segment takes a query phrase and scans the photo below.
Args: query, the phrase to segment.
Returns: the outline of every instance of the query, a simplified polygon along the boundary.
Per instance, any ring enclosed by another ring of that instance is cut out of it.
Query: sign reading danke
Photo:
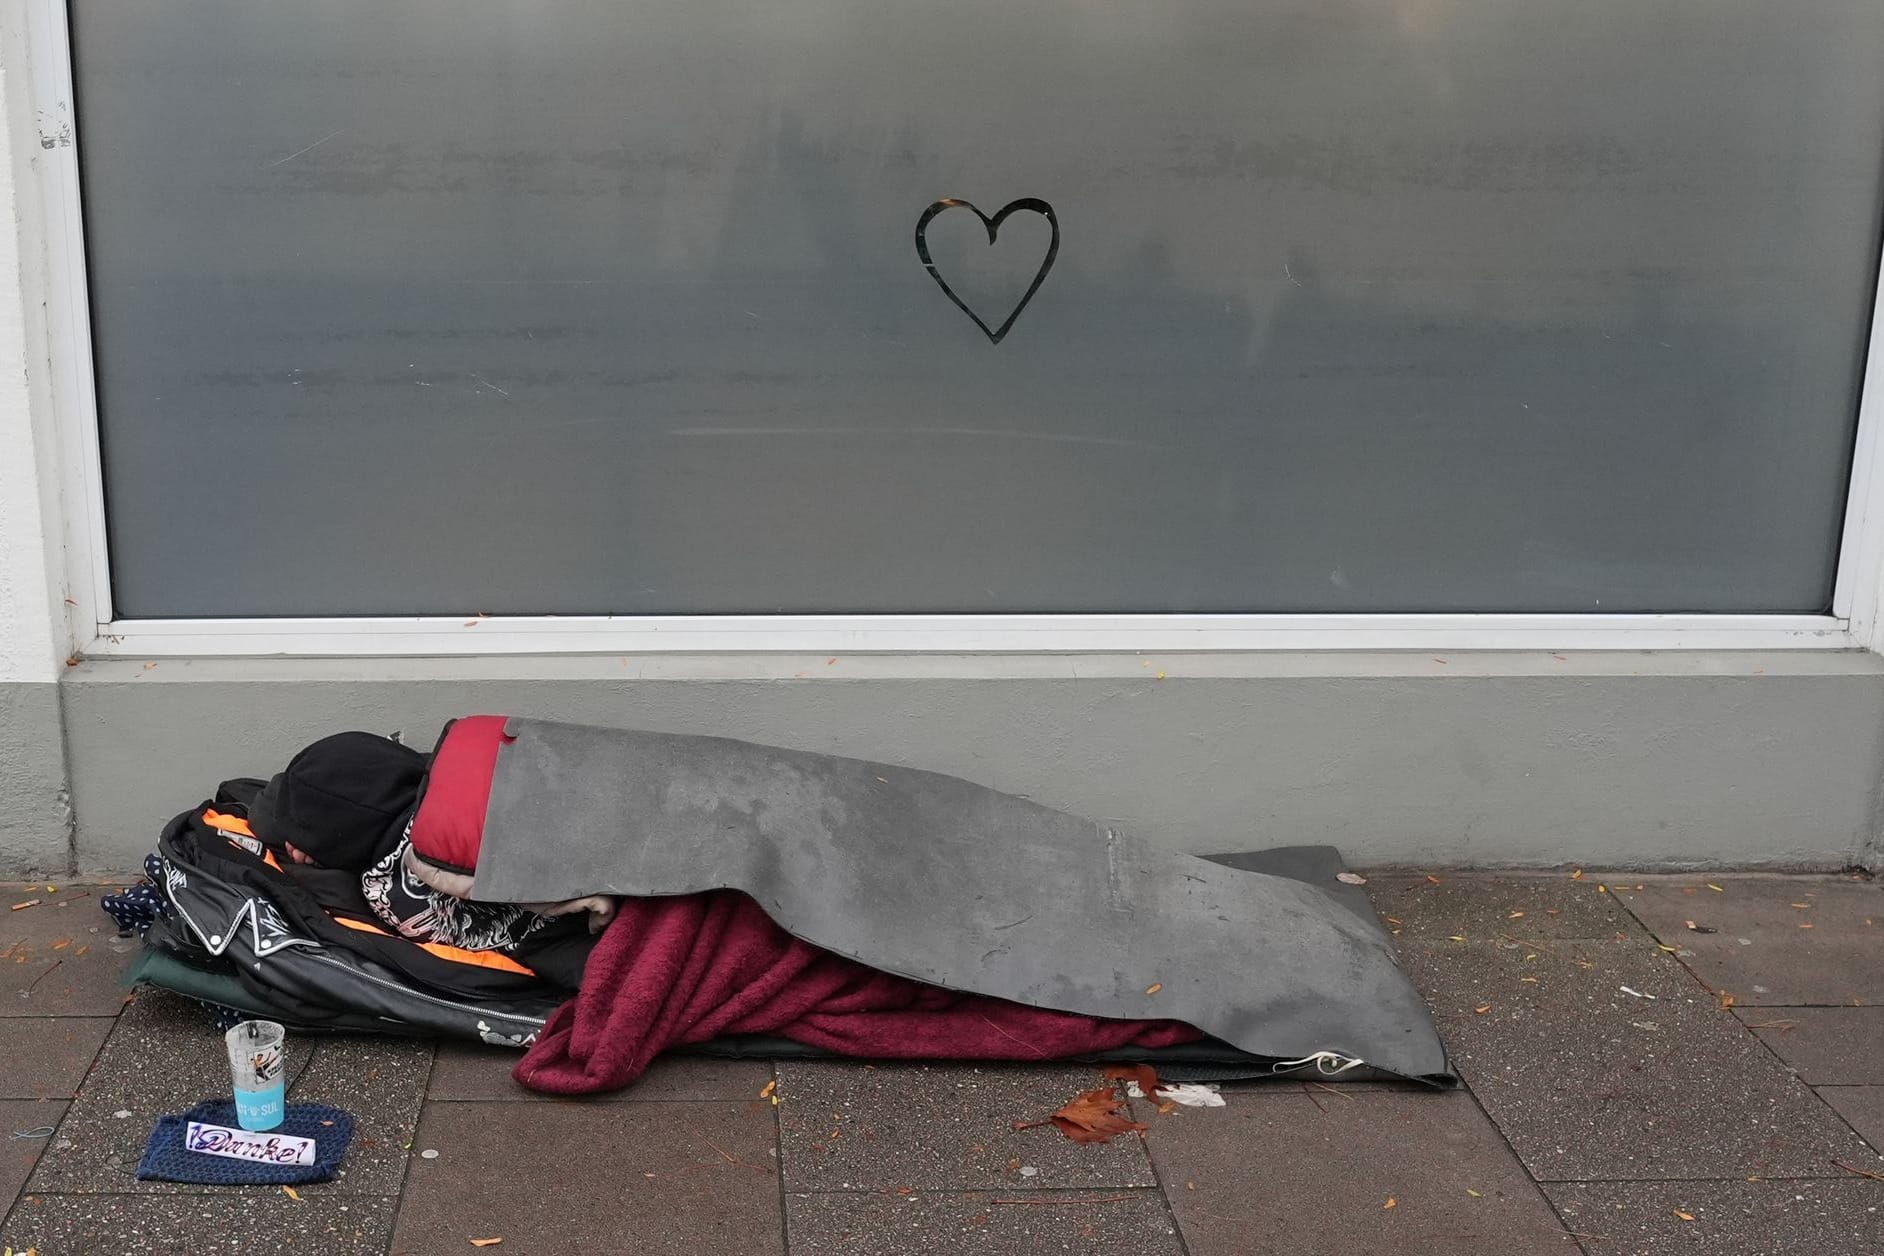
[[[314,1139],[270,1133],[263,1134],[211,1124],[192,1121],[187,1126],[185,1148],[190,1151],[248,1161],[281,1165],[313,1165],[316,1147]]]

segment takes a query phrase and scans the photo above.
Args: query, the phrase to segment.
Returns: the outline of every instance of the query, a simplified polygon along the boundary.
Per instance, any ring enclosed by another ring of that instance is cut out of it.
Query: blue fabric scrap
[[[99,905],[115,922],[121,937],[146,934],[157,917],[168,917],[170,909],[158,887],[163,883],[164,875],[161,856],[152,851],[145,859],[145,878],[117,893],[103,896]]]

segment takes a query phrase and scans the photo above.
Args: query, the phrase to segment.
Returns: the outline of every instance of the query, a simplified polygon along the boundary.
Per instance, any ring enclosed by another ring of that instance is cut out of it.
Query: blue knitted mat
[[[136,1170],[137,1179],[212,1185],[274,1185],[322,1182],[332,1179],[351,1142],[353,1120],[347,1112],[320,1104],[288,1104],[282,1124],[264,1134],[283,1134],[315,1139],[317,1160],[312,1165],[276,1165],[188,1151],[185,1146],[188,1124],[193,1121],[237,1128],[235,1106],[230,1100],[206,1100],[185,1112],[159,1118]]]

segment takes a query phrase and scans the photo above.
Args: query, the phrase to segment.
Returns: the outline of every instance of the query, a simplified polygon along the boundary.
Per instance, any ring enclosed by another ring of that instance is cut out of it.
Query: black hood
[[[285,771],[273,777],[249,807],[249,825],[258,838],[271,846],[290,843],[324,867],[362,871],[396,845],[405,818],[414,806],[427,768],[427,756],[382,736],[356,731],[324,737],[296,754]]]

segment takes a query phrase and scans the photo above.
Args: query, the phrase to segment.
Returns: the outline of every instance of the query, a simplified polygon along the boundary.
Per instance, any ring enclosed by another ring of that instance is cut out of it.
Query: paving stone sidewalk
[[[360,1122],[339,1180],[298,1191],[138,1183],[131,1174],[153,1122],[227,1085],[220,1041],[194,1004],[119,984],[138,943],[116,938],[92,887],[4,887],[0,904],[41,900],[0,920],[0,1250],[70,1253],[561,1253],[575,1251],[774,1256],[965,1256],[1032,1252],[1165,1256],[1343,1253],[1876,1256],[1884,1242],[1884,887],[1848,877],[1602,875],[1450,873],[1374,876],[1368,885],[1469,1086],[1446,1094],[1399,1085],[1270,1083],[1227,1087],[1228,1107],[1158,1115],[1139,1106],[1147,1137],[1079,1147],[1048,1128],[1014,1130],[1095,1083],[1093,1068],[671,1060],[627,1093],[596,1102],[547,1101],[514,1085],[503,1050],[360,1038],[292,1038],[292,1096],[345,1106]]]

